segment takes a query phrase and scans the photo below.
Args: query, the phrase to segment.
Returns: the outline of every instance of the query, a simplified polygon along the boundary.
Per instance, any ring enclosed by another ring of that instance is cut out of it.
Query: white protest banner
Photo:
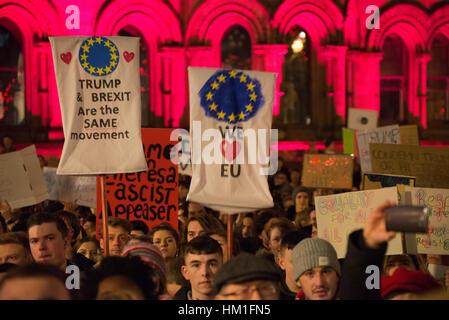
[[[269,189],[267,179],[268,170],[266,170],[271,156],[270,144],[272,113],[276,74],[272,73],[243,70],[230,70],[206,68],[195,68],[189,67],[190,107],[190,127],[192,158],[192,179],[187,199],[201,204],[224,213],[230,214],[272,207],[273,202]]]
[[[337,252],[338,258],[344,258],[346,254],[348,237],[351,232],[364,227],[365,222],[369,216],[370,213],[387,200],[397,204],[398,200],[397,187],[391,187],[374,190],[357,191],[331,195],[315,197],[315,204],[317,220],[318,237],[325,239],[333,245]],[[401,238],[401,234],[397,233],[395,237],[388,244],[387,254],[403,254]]]
[[[449,189],[420,188],[405,186],[405,199],[408,204],[415,206],[424,206],[428,208],[428,219],[429,217],[428,232],[425,234],[413,234],[407,235],[407,250],[409,253],[428,254],[449,255]]]
[[[147,169],[141,138],[141,102],[139,64],[139,39],[132,37],[50,37],[64,131],[65,140],[57,174],[68,175],[106,174],[142,171]]]
[[[45,181],[36,152],[35,146],[33,145],[18,151],[0,155],[0,200],[7,200],[13,210],[15,209],[36,204],[41,202],[49,198]]]
[[[359,130],[363,130],[372,129],[377,127],[378,116],[378,112],[373,110],[369,110],[356,108],[348,108],[348,123],[347,128],[352,129]]]
[[[393,126],[388,126],[376,128],[368,130],[356,132],[357,145],[358,147],[362,172],[370,173],[372,170],[369,145],[371,143],[398,144],[400,144],[400,133],[398,125],[391,125]]]
[[[56,168],[44,167],[44,173],[50,200],[54,200],[68,202],[75,202],[79,205],[86,206],[92,208],[96,208],[97,196],[96,176],[79,176],[57,175],[56,172]]]

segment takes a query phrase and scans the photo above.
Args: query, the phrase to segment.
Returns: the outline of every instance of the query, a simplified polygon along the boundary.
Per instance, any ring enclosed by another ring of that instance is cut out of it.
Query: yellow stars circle
[[[101,76],[109,74],[114,71],[118,64],[119,60],[119,53],[116,45],[110,40],[103,37],[90,37],[83,42],[79,51],[79,61],[83,69],[90,74],[96,76]]]
[[[254,114],[259,102],[261,94],[259,85],[257,80],[252,78],[243,72],[234,70],[223,70],[210,78],[210,80],[201,95],[203,100],[201,104],[203,105],[207,114],[212,116],[219,121],[224,121],[228,123],[233,124],[250,119]],[[245,98],[246,102],[242,105],[238,106],[225,105],[229,99],[223,95],[220,89],[224,88],[228,88],[228,86],[234,87],[235,85],[239,92],[245,96],[237,99]],[[228,83],[232,78],[235,82]]]

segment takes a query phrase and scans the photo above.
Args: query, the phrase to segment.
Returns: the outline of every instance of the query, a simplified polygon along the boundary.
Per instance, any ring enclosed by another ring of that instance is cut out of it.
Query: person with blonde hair
[[[265,225],[262,238],[265,248],[269,250],[274,257],[275,263],[278,259],[278,256],[280,252],[281,241],[285,235],[292,231],[297,231],[297,229],[293,223],[289,219],[281,217],[276,217],[270,219]]]

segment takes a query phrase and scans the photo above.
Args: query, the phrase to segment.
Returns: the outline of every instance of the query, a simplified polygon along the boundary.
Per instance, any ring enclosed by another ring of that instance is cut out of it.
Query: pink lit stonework
[[[420,5],[397,2],[392,5],[386,0],[315,0],[283,0],[273,13],[258,0],[231,0],[227,1],[207,0],[117,0],[113,1],[97,0],[1,0],[0,5],[0,25],[12,32],[22,45],[25,80],[25,105],[30,114],[40,118],[44,126],[60,130],[62,123],[48,36],[116,36],[120,30],[133,29],[142,39],[148,49],[149,100],[148,107],[157,117],[162,117],[165,126],[179,127],[183,116],[188,115],[188,95],[187,66],[221,67],[221,41],[228,28],[237,25],[243,27],[250,35],[252,52],[252,69],[278,73],[273,115],[279,114],[283,63],[288,47],[282,39],[295,26],[302,28],[310,38],[312,54],[317,64],[325,73],[325,94],[332,102],[332,106],[344,125],[348,108],[360,108],[380,111],[380,64],[383,57],[382,50],[385,39],[391,36],[399,37],[406,46],[408,64],[405,71],[407,78],[404,98],[409,113],[418,118],[422,127],[427,128],[427,66],[432,42],[439,34],[449,39],[449,5],[438,1],[422,0]],[[380,28],[368,30],[365,25],[366,14],[365,10],[368,5],[377,5],[380,9]],[[80,9],[80,29],[66,29],[66,8],[74,3]]]

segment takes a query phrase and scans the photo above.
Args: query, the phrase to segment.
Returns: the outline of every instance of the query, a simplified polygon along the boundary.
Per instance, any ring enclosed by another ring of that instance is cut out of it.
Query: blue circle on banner
[[[119,61],[119,54],[117,46],[110,40],[104,37],[91,37],[82,42],[79,52],[79,62],[84,70],[91,75],[98,76],[104,76],[112,73],[117,68]]]
[[[255,116],[260,108],[264,103],[264,98],[262,94],[260,82],[256,78],[252,78],[243,72],[238,72],[234,70],[219,70],[212,75],[206,82],[198,93],[200,98],[200,103],[206,114],[206,116],[211,117],[219,121],[231,124],[236,124],[240,122],[245,122]]]

